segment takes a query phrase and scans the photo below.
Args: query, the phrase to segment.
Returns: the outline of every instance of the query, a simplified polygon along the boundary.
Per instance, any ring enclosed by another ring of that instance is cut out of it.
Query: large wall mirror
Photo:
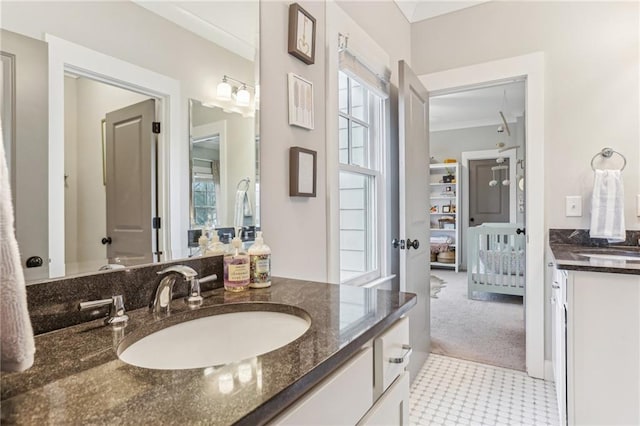
[[[65,276],[94,273],[101,269],[185,258],[195,253],[189,246],[189,231],[210,226],[226,228],[259,226],[258,108],[259,88],[259,1],[226,1],[206,2],[161,1],[35,2],[2,2],[0,49],[2,53],[3,141],[8,160],[16,213],[16,232],[27,283]],[[217,88],[223,82],[230,88],[228,95]]]

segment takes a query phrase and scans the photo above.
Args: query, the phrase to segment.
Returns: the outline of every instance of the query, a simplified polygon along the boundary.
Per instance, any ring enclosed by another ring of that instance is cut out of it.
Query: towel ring
[[[240,190],[241,185],[244,184],[245,186],[246,187],[242,190],[244,191],[248,191],[250,183],[250,178],[248,177],[240,180],[237,185],[237,190]]]
[[[616,151],[611,148],[603,148],[602,151],[593,156],[592,160],[591,161],[591,167],[594,172],[596,169],[594,165],[594,162],[598,156],[601,156],[608,159],[608,158],[612,157],[613,153],[620,155],[622,158],[624,163],[620,170],[621,171],[623,171],[626,166],[627,162],[626,157],[620,153]]]

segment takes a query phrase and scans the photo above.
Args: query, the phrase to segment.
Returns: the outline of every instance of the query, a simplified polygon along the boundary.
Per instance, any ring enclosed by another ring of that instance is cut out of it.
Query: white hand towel
[[[0,137],[0,319],[1,355],[0,366],[2,371],[23,371],[27,369],[33,364],[35,349],[33,333],[27,307],[26,290],[19,252],[14,230],[14,219],[10,185],[3,144]]]
[[[592,198],[591,217],[590,238],[605,238],[612,242],[617,242],[626,240],[626,234],[624,216],[624,193],[622,176],[620,170],[596,170],[595,174]]]

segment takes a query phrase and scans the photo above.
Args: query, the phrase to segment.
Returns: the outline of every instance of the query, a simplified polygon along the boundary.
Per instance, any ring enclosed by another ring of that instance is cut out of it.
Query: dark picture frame
[[[300,147],[291,147],[289,152],[290,162],[290,182],[289,195],[303,197],[316,197],[317,165],[317,152],[312,150]]]
[[[309,65],[315,63],[316,33],[316,19],[297,3],[293,3],[289,7],[288,49],[288,53],[299,59]]]

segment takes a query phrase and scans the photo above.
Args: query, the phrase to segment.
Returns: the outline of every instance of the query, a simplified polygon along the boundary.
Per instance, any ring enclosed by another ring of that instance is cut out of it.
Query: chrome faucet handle
[[[178,273],[182,275],[187,279],[191,279],[197,276],[197,272],[192,268],[188,266],[184,265],[174,265],[157,272],[158,275],[162,275],[167,273],[174,272]]]
[[[217,280],[217,274],[212,274],[198,279],[201,284],[204,283]]]
[[[106,306],[110,307],[108,316],[105,320],[105,324],[110,324],[114,326],[125,326],[129,318],[126,314],[122,295],[116,295],[109,299],[104,299],[86,302],[82,302],[78,305],[80,311],[98,308],[99,307]]]
[[[185,300],[187,304],[191,307],[197,307],[201,305],[203,301],[201,294],[200,284],[216,280],[218,275],[212,274],[202,278],[193,278],[190,282],[190,287],[189,296]]]
[[[200,281],[198,278],[193,278],[190,283],[189,295],[185,299],[185,301],[189,307],[193,308],[198,307],[203,303],[203,297],[201,296]]]

